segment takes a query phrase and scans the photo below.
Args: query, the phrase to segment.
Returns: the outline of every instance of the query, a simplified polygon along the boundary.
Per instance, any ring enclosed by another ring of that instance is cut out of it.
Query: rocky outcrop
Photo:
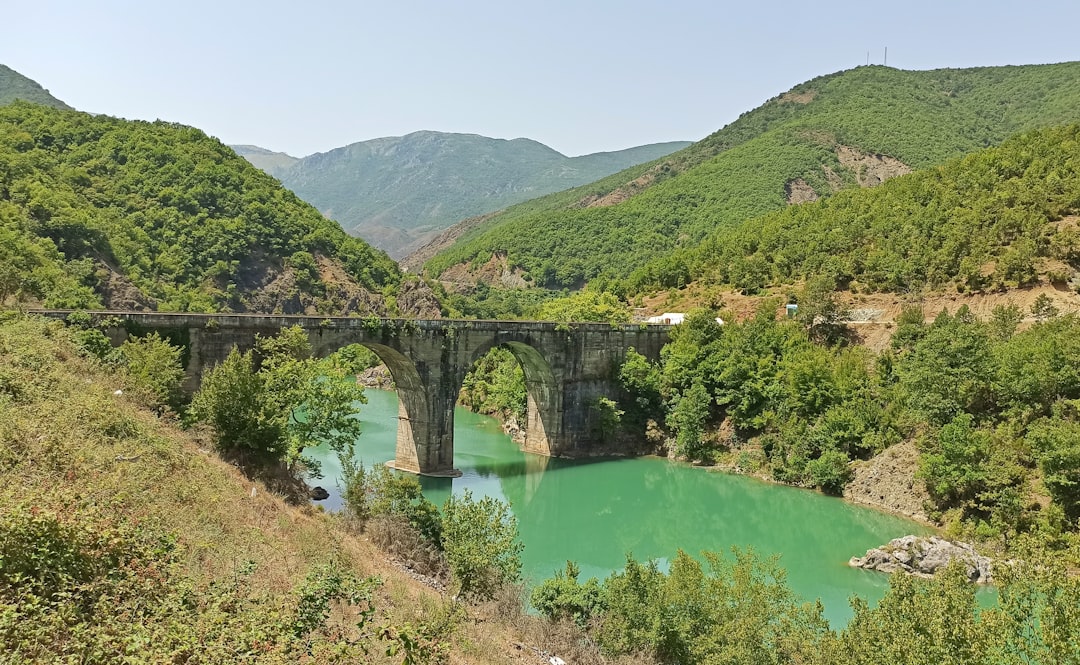
[[[803,203],[816,201],[819,197],[817,193],[810,184],[801,178],[787,182],[785,186],[786,199],[789,205],[797,205]]]
[[[887,573],[899,571],[921,577],[930,577],[954,561],[959,561],[965,566],[969,581],[985,585],[991,581],[991,559],[977,553],[970,544],[952,542],[936,536],[926,537],[908,535],[891,541],[882,547],[868,550],[864,557],[852,557],[848,564],[855,567]]]
[[[854,477],[844,490],[844,497],[852,502],[872,506],[924,522],[929,521],[924,509],[930,498],[923,482],[916,478],[918,463],[918,451],[913,441],[904,441],[888,448],[870,460],[860,462],[853,466]]]
[[[398,307],[402,315],[406,317],[422,319],[436,319],[441,318],[441,314],[439,302],[433,291],[425,282],[418,280],[407,280],[402,283],[396,298]]]
[[[136,311],[155,311],[157,307],[157,302],[142,291],[129,279],[115,268],[101,260],[96,260],[96,276],[98,280],[98,290],[102,298],[105,308],[111,310]]]
[[[367,368],[357,376],[357,383],[366,388],[385,390],[395,390],[395,383],[388,369],[384,364],[379,366]]]

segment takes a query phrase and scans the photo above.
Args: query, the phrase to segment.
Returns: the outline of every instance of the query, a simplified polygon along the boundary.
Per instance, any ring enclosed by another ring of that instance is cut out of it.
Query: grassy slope
[[[377,627],[388,621],[400,627],[441,613],[446,601],[401,574],[370,544],[345,532],[337,520],[309,507],[292,508],[202,447],[207,445],[144,409],[121,375],[110,373],[77,352],[62,324],[29,318],[0,321],[0,526],[7,529],[15,515],[55,518],[80,540],[94,542],[104,533],[104,547],[119,545],[128,551],[168,533],[175,542],[172,563],[133,557],[112,571],[103,570],[83,588],[69,591],[89,597],[102,588],[111,591],[97,603],[76,607],[61,598],[55,608],[28,605],[26,581],[11,586],[9,574],[20,558],[0,543],[0,662],[78,662],[95,648],[100,662],[120,662],[124,653],[140,662],[260,662],[299,662],[291,637],[274,633],[278,622],[292,619],[297,603],[296,590],[310,572],[330,563],[359,576],[379,575],[385,581],[375,597]],[[449,646],[472,662],[501,662],[503,627],[479,621],[461,627]],[[348,611],[330,616],[330,630],[309,636],[316,654],[347,632]],[[382,658],[386,644],[373,637],[364,662],[401,662],[401,658]],[[39,570],[61,569],[80,555],[70,550],[64,561],[51,557],[37,565]],[[330,662],[326,651],[312,662]],[[42,552],[50,543],[38,541]]]
[[[1000,142],[1018,130],[1080,120],[1080,62],[1054,65],[907,72],[880,67],[864,67],[814,79],[748,113],[710,137],[649,167],[640,167],[594,185],[519,206],[476,227],[426,264],[429,272],[437,275],[453,264],[485,260],[495,251],[506,251],[511,264],[525,269],[542,286],[574,285],[605,273],[623,278],[649,260],[683,246],[690,246],[714,230],[786,205],[785,184],[801,177],[823,195],[831,191],[824,166],[838,174],[844,186],[855,186],[856,173],[841,166],[835,150],[838,144],[896,158],[915,169]],[[574,204],[592,194],[601,194],[647,173],[651,184],[627,201],[605,208],[575,209]]]
[[[259,294],[244,285],[245,275],[278,271],[297,251],[324,256],[337,263],[353,283],[374,292],[396,286],[401,274],[388,256],[349,235],[224,145],[193,128],[161,122],[138,122],[17,103],[0,108],[0,232],[5,238],[3,263],[20,266],[13,278],[18,288],[59,306],[95,306],[109,275],[101,276],[107,265],[165,309],[186,310],[244,309],[247,299]],[[303,297],[333,299],[316,275],[310,275],[307,284],[297,282],[296,291]]]

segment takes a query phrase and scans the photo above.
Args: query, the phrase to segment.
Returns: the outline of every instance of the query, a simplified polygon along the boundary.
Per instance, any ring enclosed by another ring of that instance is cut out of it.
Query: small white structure
[[[646,322],[652,324],[656,324],[677,325],[682,323],[685,319],[685,313],[664,313],[660,315],[649,317]]]
[[[649,317],[645,323],[652,324],[678,325],[684,322],[686,315],[685,313],[673,313],[667,312],[660,315]],[[715,319],[717,324],[724,325],[724,321],[719,317]]]

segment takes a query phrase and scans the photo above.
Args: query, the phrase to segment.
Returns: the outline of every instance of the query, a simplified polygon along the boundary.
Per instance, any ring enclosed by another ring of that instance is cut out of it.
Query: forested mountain
[[[404,255],[439,231],[468,216],[490,212],[535,197],[593,181],[636,164],[651,161],[689,145],[685,142],[665,143],[570,158],[538,142],[528,139],[500,140],[474,135],[420,131],[401,137],[391,137],[359,142],[324,153],[313,154],[288,165],[284,155],[247,146],[234,146],[237,152],[279,179],[286,186],[348,230],[396,256]]]
[[[392,259],[352,236],[215,139],[194,128],[161,122],[130,121],[16,102],[0,109],[0,302],[18,298],[57,307],[106,307],[198,311],[326,312],[387,311],[387,296],[397,290],[402,277]],[[430,310],[433,299],[411,285],[398,293],[392,304],[408,310],[418,298]]]
[[[1063,64],[908,72],[880,66],[862,67],[810,80],[769,101],[704,140],[647,167],[638,167],[584,187],[521,204],[489,219],[471,223],[453,245],[426,263],[428,273],[438,276],[454,265],[478,267],[495,255],[505,255],[507,269],[520,271],[526,280],[545,287],[574,287],[599,276],[621,279],[679,249],[692,248],[711,233],[791,204],[808,202],[842,189],[874,185],[895,176],[999,143],[1016,132],[1080,120],[1080,62]],[[677,282],[687,276],[674,261],[675,275],[654,275],[650,278],[661,283]]]
[[[630,277],[631,290],[679,285],[675,281],[699,280],[754,292],[767,286],[823,277],[855,291],[915,292],[952,283],[958,291],[1026,287],[1042,275],[1057,284],[1080,283],[1080,232],[1077,215],[1080,211],[1080,124],[1023,133],[998,146],[896,179],[872,190],[848,190],[812,204],[788,207],[711,234],[701,243],[650,263]]]
[[[36,82],[0,63],[0,105],[4,105],[19,99],[30,102],[62,109],[71,109],[68,105],[53,96],[45,89]]]

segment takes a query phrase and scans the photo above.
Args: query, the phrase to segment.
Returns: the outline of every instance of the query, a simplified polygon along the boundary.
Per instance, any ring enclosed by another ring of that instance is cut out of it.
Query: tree
[[[966,579],[963,565],[954,563],[932,580],[921,580],[899,573],[890,577],[889,590],[875,609],[861,599],[853,600],[854,617],[837,641],[827,640],[824,662],[876,665],[883,663],[909,663],[913,665],[964,665],[996,661],[987,660],[989,644],[996,637],[993,632],[980,625],[974,586]]]
[[[565,297],[547,301],[536,310],[535,319],[565,322],[594,322],[625,323],[630,321],[630,311],[627,305],[611,293],[587,290],[577,292]]]
[[[304,449],[325,442],[340,455],[351,456],[353,443],[360,434],[360,423],[355,418],[355,403],[364,401],[363,392],[344,368],[331,361],[318,361],[312,358],[310,345],[302,328],[294,325],[272,338],[257,338],[255,351],[242,354],[234,350],[224,362],[209,371],[193,401],[192,412],[196,419],[208,422],[214,427],[218,446],[223,452],[251,454],[262,464],[280,462],[294,470],[296,462],[302,461],[309,474],[318,477],[319,465],[302,455]],[[260,359],[256,370],[255,353]]]
[[[817,341],[832,344],[842,341],[848,330],[844,322],[850,313],[842,305],[836,295],[836,280],[826,275],[819,275],[808,280],[798,299],[798,319],[803,322],[810,337]]]
[[[1043,475],[1043,482],[1054,501],[1059,504],[1069,518],[1073,520],[1080,520],[1080,424],[1049,418],[1035,423],[1030,429],[1026,438],[1034,452]]]
[[[579,582],[580,568],[571,561],[567,561],[565,571],[557,571],[554,578],[549,578],[534,589],[531,595],[531,604],[540,614],[553,621],[568,619],[572,620],[580,626],[584,628],[591,618],[603,612],[605,605],[603,591],[597,578],[591,578],[584,583]]]
[[[508,504],[489,497],[474,500],[470,490],[465,490],[461,497],[450,495],[443,507],[442,545],[460,596],[470,599],[481,600],[492,598],[500,587],[518,582],[520,578],[522,545],[518,540],[517,522]]]
[[[1040,321],[1044,321],[1056,317],[1061,312],[1053,303],[1052,299],[1043,292],[1036,299],[1031,306],[1031,310],[1034,316]]]
[[[191,413],[195,419],[210,424],[214,431],[215,443],[219,451],[229,456],[238,456],[241,460],[265,464],[283,459],[287,448],[281,421],[268,408],[265,389],[265,377],[256,372],[252,352],[241,353],[235,347],[223,362],[210,369],[203,378],[200,388],[193,398]]]
[[[181,348],[174,346],[154,332],[146,336],[127,339],[120,347],[120,356],[129,376],[136,387],[150,394],[157,405],[178,408],[180,399],[180,386],[184,376],[181,360]]]
[[[952,316],[943,311],[929,328],[896,365],[896,374],[902,383],[908,404],[916,417],[925,419],[934,425],[943,425],[962,412],[980,413],[988,404],[992,375],[989,336],[984,325],[976,321],[964,305]]]
[[[704,453],[703,439],[712,401],[711,397],[702,383],[695,380],[689,389],[676,400],[668,419],[669,424],[676,430],[675,454],[691,460],[699,460]]]

